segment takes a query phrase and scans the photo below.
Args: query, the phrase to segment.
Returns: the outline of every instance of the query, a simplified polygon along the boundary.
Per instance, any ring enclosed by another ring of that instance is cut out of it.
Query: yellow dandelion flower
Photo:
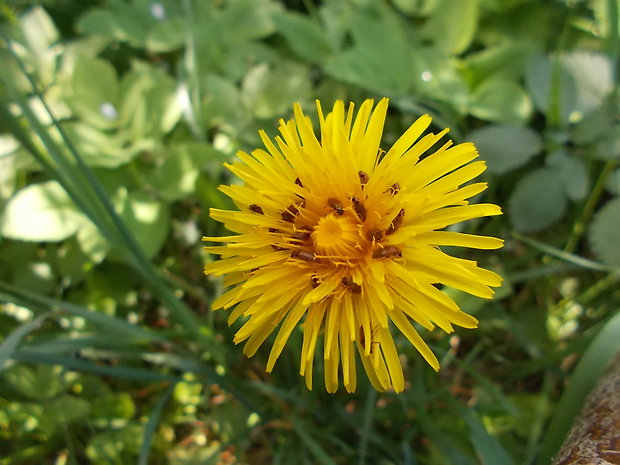
[[[279,328],[265,368],[270,373],[295,327],[303,326],[300,372],[312,390],[313,360],[322,333],[325,387],[330,393],[338,389],[340,369],[346,391],[356,390],[356,349],[372,385],[378,390],[404,390],[403,370],[390,328],[393,324],[436,371],[440,364],[411,322],[430,330],[436,325],[449,334],[455,325],[473,329],[478,323],[435,285],[446,285],[483,298],[491,298],[502,279],[497,274],[477,266],[476,262],[446,255],[439,246],[460,246],[492,250],[504,245],[501,239],[440,230],[449,225],[474,218],[502,214],[498,206],[491,204],[470,205],[468,200],[488,187],[482,182],[463,185],[486,170],[484,161],[472,161],[479,155],[472,143],[454,145],[449,141],[427,157],[421,156],[444,136],[447,130],[420,138],[432,122],[430,116],[422,116],[385,152],[379,147],[389,100],[383,98],[373,110],[373,100],[365,100],[354,119],[354,105],[337,101],[325,117],[317,100],[320,140],[316,137],[311,121],[296,103],[292,121],[281,120],[275,143],[261,130],[260,135],[267,150],[259,149],[238,155],[240,162],[224,166],[244,181],[243,185],[220,186],[220,190],[232,198],[240,211],[211,209],[211,216],[236,235],[203,239],[226,244],[205,249],[223,258],[206,265],[205,274],[225,275],[224,284],[233,287],[213,302],[213,308],[232,309],[228,321],[230,325],[243,315],[245,322],[233,338],[235,343],[246,341],[243,352],[250,358],[271,333]]]

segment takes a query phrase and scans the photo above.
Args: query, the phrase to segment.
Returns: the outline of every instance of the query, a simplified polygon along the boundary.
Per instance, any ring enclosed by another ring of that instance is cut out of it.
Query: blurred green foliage
[[[620,268],[617,235],[620,228],[619,0],[346,0],[340,1],[194,0],[6,1],[0,8],[0,464],[290,464],[548,464],[591,385],[617,347]],[[425,335],[441,358],[442,370],[437,376],[404,340],[397,339],[409,385],[402,395],[378,394],[363,381],[354,395],[307,392],[297,370],[300,334],[293,335],[273,374],[264,374],[265,350],[248,361],[233,344],[225,313],[211,313],[209,303],[222,290],[220,281],[204,278],[200,237],[222,232],[208,217],[208,208],[228,206],[215,187],[230,180],[220,165],[234,158],[236,150],[259,147],[258,128],[274,134],[276,118],[289,116],[296,100],[310,112],[316,97],[329,106],[335,98],[356,101],[386,95],[392,102],[383,142],[387,147],[418,115],[429,112],[438,128],[449,127],[455,141],[473,140],[488,163],[486,199],[505,207],[505,217],[462,225],[463,230],[507,238],[506,248],[496,254],[469,254],[507,278],[494,301],[487,303],[447,289],[465,310],[481,319],[478,331]],[[577,388],[568,392],[560,410],[555,408],[569,378]],[[592,354],[573,374],[572,367],[584,353]]]

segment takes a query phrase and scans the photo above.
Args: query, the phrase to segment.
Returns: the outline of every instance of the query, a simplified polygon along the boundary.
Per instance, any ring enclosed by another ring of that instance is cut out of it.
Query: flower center
[[[318,255],[330,258],[339,258],[344,259],[357,257],[359,253],[357,249],[361,248],[361,238],[358,231],[358,223],[346,215],[342,216],[330,214],[319,220],[311,235],[312,240]]]

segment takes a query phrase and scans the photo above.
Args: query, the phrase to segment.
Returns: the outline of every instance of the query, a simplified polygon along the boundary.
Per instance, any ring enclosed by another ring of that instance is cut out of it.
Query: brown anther
[[[351,199],[352,205],[353,203],[353,208],[359,219],[363,222],[366,220],[367,214],[366,208],[364,206],[356,197],[352,197]]]
[[[396,182],[390,186],[384,193],[389,193],[390,195],[394,195],[398,193],[400,190],[400,186],[398,182]]]
[[[298,186],[303,188],[303,185],[300,179],[301,178],[296,178],[295,181],[294,181],[297,186],[298,184]]]
[[[351,277],[343,277],[341,280],[342,284],[351,292],[355,294],[357,294],[361,293],[361,286],[360,286],[356,283],[355,283]]]
[[[373,253],[372,258],[379,259],[394,257],[402,257],[402,252],[397,246],[389,245],[382,248],[376,249]]]
[[[296,249],[290,254],[291,258],[297,259],[309,262],[315,261],[316,257],[315,257],[314,253],[304,249]]]
[[[282,219],[285,221],[293,223],[297,214],[299,213],[299,211],[295,205],[292,204],[287,207],[287,210],[283,211],[281,214]]]
[[[248,207],[252,212],[257,213],[262,215],[264,214],[263,210],[259,205],[255,204],[252,204]]]
[[[392,221],[390,225],[387,229],[386,231],[386,235],[388,235],[392,234],[402,225],[405,213],[405,209],[401,209],[394,219]]]
[[[293,240],[294,239],[300,241],[305,241],[309,239],[312,231],[310,227],[306,226],[303,226],[298,230],[291,236]]]
[[[328,206],[334,210],[340,217],[344,214],[344,210],[339,200],[334,198],[329,198],[327,201]]]
[[[382,240],[384,236],[384,232],[382,230],[376,229],[372,229],[367,232],[366,237],[369,241],[373,241],[378,242]]]
[[[268,229],[269,233],[277,234],[280,233],[280,230],[275,228],[270,228]]]
[[[365,184],[367,184],[369,180],[369,178],[368,174],[363,171],[358,171],[358,174],[360,182],[362,189],[364,188]]]
[[[311,277],[311,284],[313,288],[317,288],[321,283],[320,278],[319,280],[318,276],[315,275]]]

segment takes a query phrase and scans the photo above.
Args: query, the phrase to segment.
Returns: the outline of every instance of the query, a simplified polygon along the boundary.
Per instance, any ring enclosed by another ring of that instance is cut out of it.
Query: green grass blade
[[[366,457],[373,416],[377,393],[374,389],[368,389],[365,404],[363,418],[362,428],[359,446],[359,465],[365,465],[366,461]]]
[[[6,337],[0,345],[0,374],[7,366],[6,362],[12,357],[23,338],[32,332],[37,330],[45,319],[49,318],[50,314],[49,312],[40,315],[31,321],[28,322],[21,325]]]
[[[482,465],[514,465],[513,460],[497,439],[488,432],[480,420],[471,409],[464,406],[457,401],[450,395],[445,395],[444,398],[449,405],[456,411],[469,428],[469,438],[479,458]]]
[[[119,318],[106,315],[69,302],[55,299],[23,289],[18,288],[6,283],[0,281],[0,292],[3,292],[6,300],[14,302],[32,309],[38,312],[52,308],[76,316],[81,317],[95,325],[105,328],[109,333],[114,334],[130,336],[138,340],[172,343],[164,336],[154,332],[132,324],[125,320]]]
[[[177,380],[177,376],[164,374],[145,369],[118,365],[112,366],[100,365],[76,358],[49,354],[43,354],[35,351],[23,350],[18,350],[13,355],[13,359],[23,363],[38,363],[55,365],[59,365],[69,370],[84,372],[113,377],[144,382],[159,382],[166,381],[173,382]]]
[[[163,408],[174,390],[176,383],[172,383],[160,398],[151,412],[149,419],[144,429],[144,434],[140,453],[137,464],[140,465],[148,465],[149,454],[153,441],[157,424],[158,424]]]
[[[618,351],[618,341],[620,341],[620,311],[606,322],[604,326],[596,336],[586,351],[575,369],[570,382],[555,409],[545,434],[537,464],[542,465],[547,465],[558,450],[580,410],[588,394],[592,389],[604,371],[605,367]]]
[[[320,444],[320,443],[311,436],[302,425],[300,422],[294,419],[293,422],[294,429],[298,436],[310,452],[317,460],[321,465],[336,465],[336,463]]]

